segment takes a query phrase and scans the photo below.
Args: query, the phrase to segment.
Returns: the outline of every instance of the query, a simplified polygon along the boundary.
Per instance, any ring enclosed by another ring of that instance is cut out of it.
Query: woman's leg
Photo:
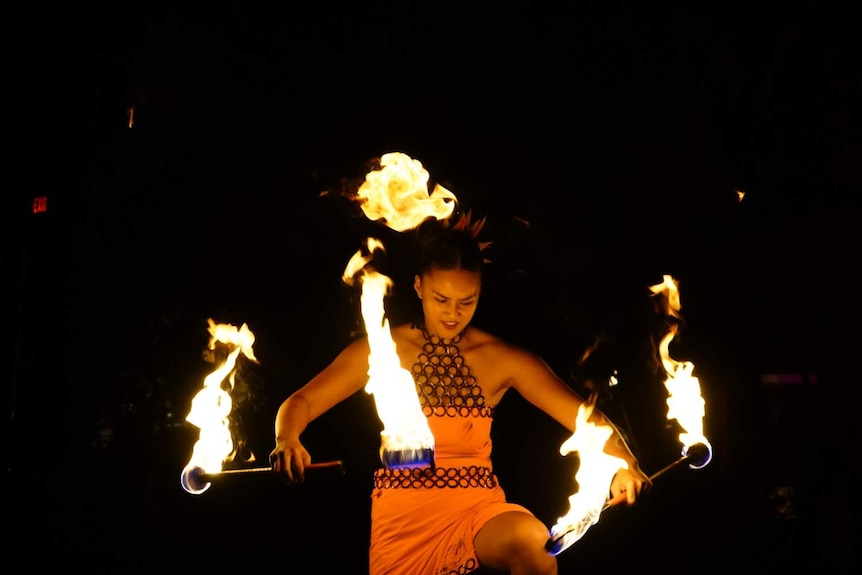
[[[534,516],[520,511],[509,511],[493,517],[481,528],[474,541],[477,557],[482,565],[493,570],[504,571],[514,575],[557,575],[557,559],[546,551],[545,545],[550,535],[546,526]]]

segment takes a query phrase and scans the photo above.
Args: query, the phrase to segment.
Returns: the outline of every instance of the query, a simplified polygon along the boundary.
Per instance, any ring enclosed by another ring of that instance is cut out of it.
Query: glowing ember
[[[560,452],[563,456],[577,451],[579,458],[579,464],[575,479],[578,486],[578,491],[569,497],[569,512],[559,519],[550,532],[555,541],[552,554],[558,554],[580,539],[592,525],[598,522],[601,513],[606,504],[610,484],[617,470],[628,467],[626,460],[604,453],[604,445],[613,432],[612,427],[591,423],[588,419],[593,410],[593,403],[580,405],[577,416],[575,432],[560,446]]]
[[[682,455],[686,456],[692,446],[702,444],[708,451],[708,457],[698,459],[697,463],[689,465],[693,468],[701,468],[708,464],[711,459],[711,446],[703,434],[703,419],[705,411],[705,403],[701,395],[699,380],[693,376],[694,364],[686,361],[678,361],[672,358],[669,352],[669,347],[677,332],[678,327],[674,323],[659,345],[660,358],[667,375],[665,386],[669,394],[667,401],[668,407],[667,420],[675,419],[683,430],[679,437],[682,447]],[[664,295],[667,303],[667,313],[673,317],[678,318],[681,307],[677,281],[669,275],[664,275],[662,283],[650,287],[651,293]]]
[[[386,153],[380,157],[380,169],[369,172],[357,193],[360,205],[366,216],[373,221],[382,220],[392,229],[402,232],[413,228],[429,217],[444,219],[452,215],[457,198],[447,189],[437,184],[429,195],[428,188],[429,174],[419,161],[399,152]]]
[[[232,401],[230,393],[234,386],[237,360],[241,353],[251,360],[257,362],[252,350],[254,335],[244,323],[239,329],[229,324],[216,324],[210,318],[209,327],[210,339],[208,349],[214,350],[217,342],[228,345],[230,351],[224,362],[205,378],[203,388],[193,397],[191,409],[185,420],[200,429],[199,438],[195,444],[191,458],[181,474],[181,484],[186,491],[196,494],[201,493],[208,489],[209,483],[202,487],[197,486],[188,479],[200,471],[207,473],[215,473],[222,470],[223,463],[231,458],[234,452],[234,448],[228,417],[232,409]],[[230,389],[224,388],[226,380]]]
[[[381,452],[396,452],[434,450],[434,438],[420,404],[412,374],[401,366],[386,317],[383,302],[392,285],[390,278],[366,267],[376,250],[383,250],[383,244],[374,238],[368,238],[368,255],[363,256],[361,250],[352,257],[345,270],[343,278],[346,283],[352,284],[358,272],[362,286],[361,297],[361,309],[366,328],[370,351],[369,357],[368,382],[365,387],[366,392],[373,395],[378,413],[384,428],[381,433],[382,443]]]

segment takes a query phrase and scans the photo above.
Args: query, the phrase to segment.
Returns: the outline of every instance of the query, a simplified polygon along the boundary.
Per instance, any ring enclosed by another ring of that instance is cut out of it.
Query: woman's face
[[[479,297],[481,282],[481,272],[460,269],[446,270],[436,268],[431,271],[415,277],[414,288],[421,301],[426,329],[431,333],[447,339],[453,338],[466,328],[475,313]]]

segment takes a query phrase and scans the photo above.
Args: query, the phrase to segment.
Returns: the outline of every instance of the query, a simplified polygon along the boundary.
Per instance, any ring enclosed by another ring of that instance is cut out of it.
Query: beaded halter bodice
[[[417,326],[422,332],[425,341],[415,363],[411,368],[423,412],[427,416],[474,416],[493,417],[494,408],[486,406],[484,396],[476,378],[462,356],[458,346],[463,336],[463,331],[453,338],[447,339],[432,335],[422,326]]]

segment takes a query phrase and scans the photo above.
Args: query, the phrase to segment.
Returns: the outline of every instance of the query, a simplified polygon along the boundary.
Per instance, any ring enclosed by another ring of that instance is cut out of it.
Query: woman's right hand
[[[276,440],[276,444],[269,457],[270,464],[273,470],[284,475],[290,483],[296,483],[304,481],[305,467],[311,463],[311,456],[299,440],[295,439],[290,441],[280,440]]]

